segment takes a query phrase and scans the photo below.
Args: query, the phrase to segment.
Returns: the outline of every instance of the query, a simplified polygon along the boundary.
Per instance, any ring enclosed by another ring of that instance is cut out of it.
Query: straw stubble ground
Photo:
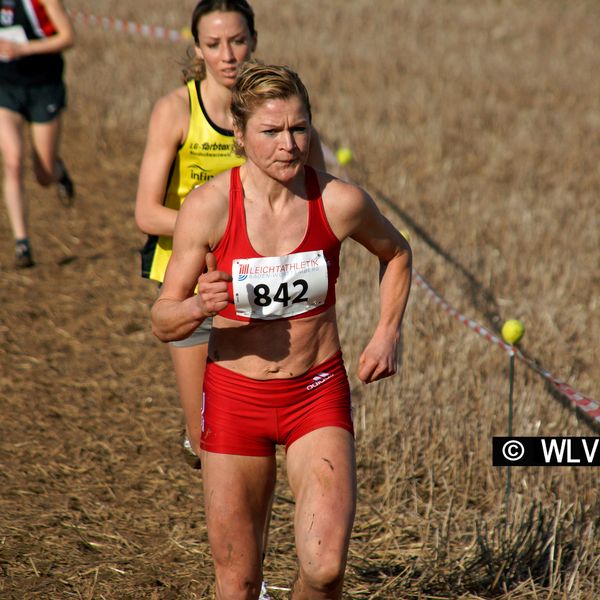
[[[542,365],[583,392],[597,397],[600,325],[599,218],[600,83],[596,67],[600,34],[600,12],[594,2],[399,1],[373,4],[365,0],[317,2],[255,0],[261,59],[291,64],[302,74],[312,94],[316,124],[328,146],[349,145],[355,154],[348,172],[369,190],[394,224],[411,232],[417,270],[457,309],[495,331],[505,318],[519,317],[527,324],[524,349]],[[179,452],[180,414],[166,350],[150,335],[148,313],[156,291],[138,277],[137,250],[144,240],[133,224],[133,199],[147,121],[153,100],[178,83],[178,68],[186,46],[78,26],[78,47],[68,54],[69,111],[65,122],[64,155],[78,185],[78,204],[67,212],[28,179],[33,241],[38,267],[28,272],[13,272],[8,221],[2,218],[0,388],[0,598],[176,599],[211,598],[211,569],[203,520],[201,475],[187,468]],[[507,357],[501,350],[462,327],[414,287],[402,337],[402,368],[395,378],[366,388],[354,376],[357,359],[376,322],[376,262],[352,242],[344,249],[338,308],[341,334],[354,393],[358,449],[359,506],[350,551],[345,594],[348,598],[562,598],[589,600],[600,586],[597,571],[598,476],[596,468],[513,469],[510,519],[506,522],[505,471],[491,467],[491,437],[506,433]],[[540,376],[517,363],[514,432],[521,435],[591,435],[586,423],[552,396]],[[295,570],[291,521],[293,506],[282,464],[264,576],[272,585],[287,588]],[[178,1],[166,15],[163,2],[102,2],[105,14],[173,27],[185,25],[194,2]],[[70,9],[100,14],[97,2],[69,2]]]

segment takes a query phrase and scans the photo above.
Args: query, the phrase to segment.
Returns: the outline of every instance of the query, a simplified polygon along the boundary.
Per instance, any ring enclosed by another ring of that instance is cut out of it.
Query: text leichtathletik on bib
[[[325,303],[328,289],[327,263],[322,250],[296,253],[282,256],[236,259],[232,264],[233,291],[236,314],[250,318],[264,320],[286,318],[307,312]]]

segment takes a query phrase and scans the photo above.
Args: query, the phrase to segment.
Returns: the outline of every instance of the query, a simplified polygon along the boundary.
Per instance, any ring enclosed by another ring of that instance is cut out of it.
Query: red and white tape
[[[579,392],[569,385],[538,365],[531,359],[527,357],[516,347],[506,343],[495,334],[473,320],[463,315],[438,294],[434,290],[418,272],[413,269],[413,277],[415,284],[419,287],[437,304],[447,313],[467,327],[471,329],[490,342],[500,347],[509,354],[513,354],[552,385],[557,392],[566,398],[585,415],[596,424],[600,426],[600,403]]]
[[[439,306],[448,314],[467,327],[491,343],[497,345],[510,355],[514,355],[550,383],[557,392],[568,400],[596,425],[600,425],[600,403],[581,393],[565,382],[556,377],[548,371],[542,368],[534,361],[526,356],[516,347],[507,343],[497,335],[475,321],[462,314],[433,289],[429,283],[413,268],[413,279],[416,285],[420,288]],[[322,143],[323,154],[327,164],[331,166],[335,165],[339,166],[335,152]],[[350,180],[345,172],[346,179]]]
[[[89,26],[97,26],[109,31],[114,31],[140,35],[147,38],[175,42],[184,41],[188,41],[192,39],[191,33],[189,29],[185,27],[180,30],[161,26],[142,24],[132,21],[115,18],[114,17],[98,16],[77,11],[69,10],[68,13],[75,23],[79,23]]]

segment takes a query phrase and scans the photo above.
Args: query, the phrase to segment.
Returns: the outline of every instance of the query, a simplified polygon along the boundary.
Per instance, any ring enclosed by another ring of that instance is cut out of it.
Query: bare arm
[[[223,194],[218,185],[211,181],[192,191],[179,212],[175,229],[173,252],[166,273],[160,296],[154,304],[151,315],[154,334],[163,341],[183,339],[191,334],[207,317],[212,316],[227,306],[228,300],[227,284],[231,279],[230,275],[216,270],[215,259],[209,250],[214,244],[215,231],[220,239],[219,233],[224,228],[227,218],[228,196]],[[198,293],[194,295],[194,289],[198,285]],[[202,273],[207,265],[208,272]]]
[[[163,205],[170,170],[178,149],[185,138],[189,123],[189,110],[187,102],[187,91],[183,88],[172,92],[158,101],[153,109],[149,125],[146,145],[140,169],[135,207],[135,219],[140,230],[147,234],[173,236],[178,211]]]
[[[408,243],[400,234],[399,243],[394,245],[386,243],[376,244],[374,253],[379,256],[380,264],[380,314],[378,323],[374,334],[361,356],[359,362],[358,376],[363,382],[369,383],[396,373],[397,357],[397,347],[400,337],[400,330],[409,295],[411,279],[412,254]],[[398,232],[389,224],[390,228],[396,233]]]
[[[21,44],[5,41],[0,41],[0,55],[9,60],[12,60],[32,55],[58,53],[73,46],[75,39],[75,34],[72,26],[61,0],[42,0],[45,9],[56,30],[55,34],[49,37],[35,40],[30,40],[26,43]]]
[[[347,236],[351,237],[380,259],[380,307],[378,324],[374,333],[359,359],[358,376],[366,384],[396,373],[397,345],[399,341],[401,324],[407,303],[411,284],[412,252],[409,244],[396,228],[381,213],[371,198],[366,193],[355,186],[337,181],[333,184],[341,188],[342,194],[334,211],[338,217],[333,221],[340,223],[334,230],[340,239]]]

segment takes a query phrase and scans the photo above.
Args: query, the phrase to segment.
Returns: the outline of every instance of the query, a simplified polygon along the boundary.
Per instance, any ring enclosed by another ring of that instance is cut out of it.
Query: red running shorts
[[[334,356],[300,376],[286,379],[256,380],[236,373],[208,360],[204,380],[201,446],[203,450],[216,453],[250,456],[274,456],[276,445],[285,445],[286,449],[296,440],[310,432],[323,427],[333,426],[342,428],[354,435],[352,415],[350,388],[340,350]]]

